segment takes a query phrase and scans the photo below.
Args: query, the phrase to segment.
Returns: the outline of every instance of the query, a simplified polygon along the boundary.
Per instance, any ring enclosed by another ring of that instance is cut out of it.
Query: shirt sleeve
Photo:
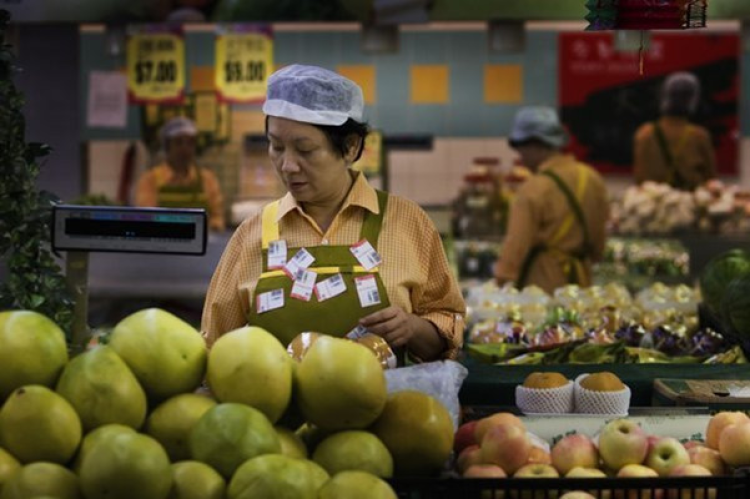
[[[213,172],[203,169],[203,181],[208,201],[209,207],[210,227],[215,230],[222,231],[226,229],[223,195],[217,177]]]
[[[432,323],[436,328],[440,336],[445,340],[447,347],[441,357],[447,359],[455,359],[463,343],[465,304],[456,280],[449,266],[439,233],[427,215],[422,212],[423,219],[420,224],[424,229],[422,249],[424,258],[420,258],[420,272],[424,277],[423,284],[415,287],[412,291],[412,300],[413,314]],[[419,361],[423,360],[410,353],[410,356]]]
[[[157,185],[155,171],[152,169],[141,176],[137,184],[135,199],[135,205],[141,207],[157,207],[158,205]]]
[[[244,224],[235,233],[230,240],[212,277],[204,304],[201,327],[202,334],[209,348],[222,334],[247,325],[248,304],[244,303],[240,289],[241,273],[237,267],[243,256],[243,248],[247,248],[246,236],[247,228]]]
[[[517,195],[511,207],[507,233],[503,241],[502,251],[495,270],[495,276],[500,281],[511,281],[515,282],[519,279],[522,267],[526,257],[532,249],[536,232],[535,228],[539,226],[539,219],[533,204],[534,192],[529,192],[538,188],[530,183],[535,181],[531,178]]]

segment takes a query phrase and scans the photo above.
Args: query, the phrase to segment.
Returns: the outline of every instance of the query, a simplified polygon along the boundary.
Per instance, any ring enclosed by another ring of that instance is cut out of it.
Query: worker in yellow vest
[[[686,72],[677,72],[667,77],[662,87],[660,105],[661,116],[658,120],[641,125],[634,136],[634,175],[637,183],[651,181],[669,184],[677,189],[691,190],[716,177],[716,163],[714,149],[710,132],[705,128],[690,122],[689,117],[696,111],[699,101],[700,85],[698,80],[693,74]]]
[[[554,109],[546,107],[525,107],[516,115],[509,143],[520,154],[522,164],[535,173],[520,188],[511,206],[507,233],[502,245],[501,255],[496,266],[495,275],[499,284],[511,282],[519,288],[535,284],[550,293],[558,287],[568,284],[591,285],[591,263],[602,258],[605,245],[605,227],[609,212],[607,189],[601,176],[591,167],[562,152],[567,136]]]
[[[195,162],[197,129],[192,121],[184,117],[177,117],[168,121],[161,130],[161,137],[166,157],[166,161],[152,168],[139,179],[136,194],[136,205],[171,208],[202,208],[207,210],[210,230],[222,231],[225,229],[223,198],[219,183],[214,173],[208,169],[198,167]]]

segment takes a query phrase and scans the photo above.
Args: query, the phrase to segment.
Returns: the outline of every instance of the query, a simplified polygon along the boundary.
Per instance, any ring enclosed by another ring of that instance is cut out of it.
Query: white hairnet
[[[700,97],[700,83],[698,79],[694,74],[687,72],[678,72],[670,75],[666,78],[662,86],[661,95],[661,109],[662,113],[669,114],[686,115],[693,114],[697,109]]]
[[[363,119],[364,100],[361,88],[354,82],[334,72],[320,67],[294,64],[283,68],[270,75],[268,82],[267,97],[262,110],[267,115],[313,124],[338,126],[343,124],[350,118],[361,123]]]
[[[536,139],[549,145],[556,148],[560,148],[567,142],[567,135],[560,122],[556,111],[550,107],[540,106],[534,106],[530,107],[525,107],[519,110],[515,117],[512,130],[509,139],[511,146],[532,139]]]
[[[161,133],[161,138],[163,143],[168,139],[181,135],[197,136],[198,131],[194,123],[190,119],[180,116],[171,119],[162,126]]]

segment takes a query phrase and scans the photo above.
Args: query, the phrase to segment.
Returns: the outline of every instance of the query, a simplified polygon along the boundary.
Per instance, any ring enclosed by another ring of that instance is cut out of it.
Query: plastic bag
[[[450,413],[455,431],[458,427],[460,415],[460,406],[458,394],[462,384],[468,373],[467,368],[455,361],[447,360],[419,364],[401,368],[385,370],[388,394],[409,390],[416,390],[429,395],[440,401]]]

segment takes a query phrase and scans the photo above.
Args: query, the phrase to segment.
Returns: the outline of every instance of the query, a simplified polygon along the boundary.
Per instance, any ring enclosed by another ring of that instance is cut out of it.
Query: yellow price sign
[[[181,34],[172,32],[160,32],[156,33],[139,33],[131,35],[127,42],[127,61],[128,89],[132,101],[140,103],[157,103],[180,102],[184,96],[185,78],[185,56],[184,41]]]
[[[217,37],[215,48],[216,55],[215,82],[220,98],[225,101],[239,103],[257,102],[265,98],[267,79],[273,68],[273,41],[270,34],[263,31],[255,32],[234,32],[222,33]]]

